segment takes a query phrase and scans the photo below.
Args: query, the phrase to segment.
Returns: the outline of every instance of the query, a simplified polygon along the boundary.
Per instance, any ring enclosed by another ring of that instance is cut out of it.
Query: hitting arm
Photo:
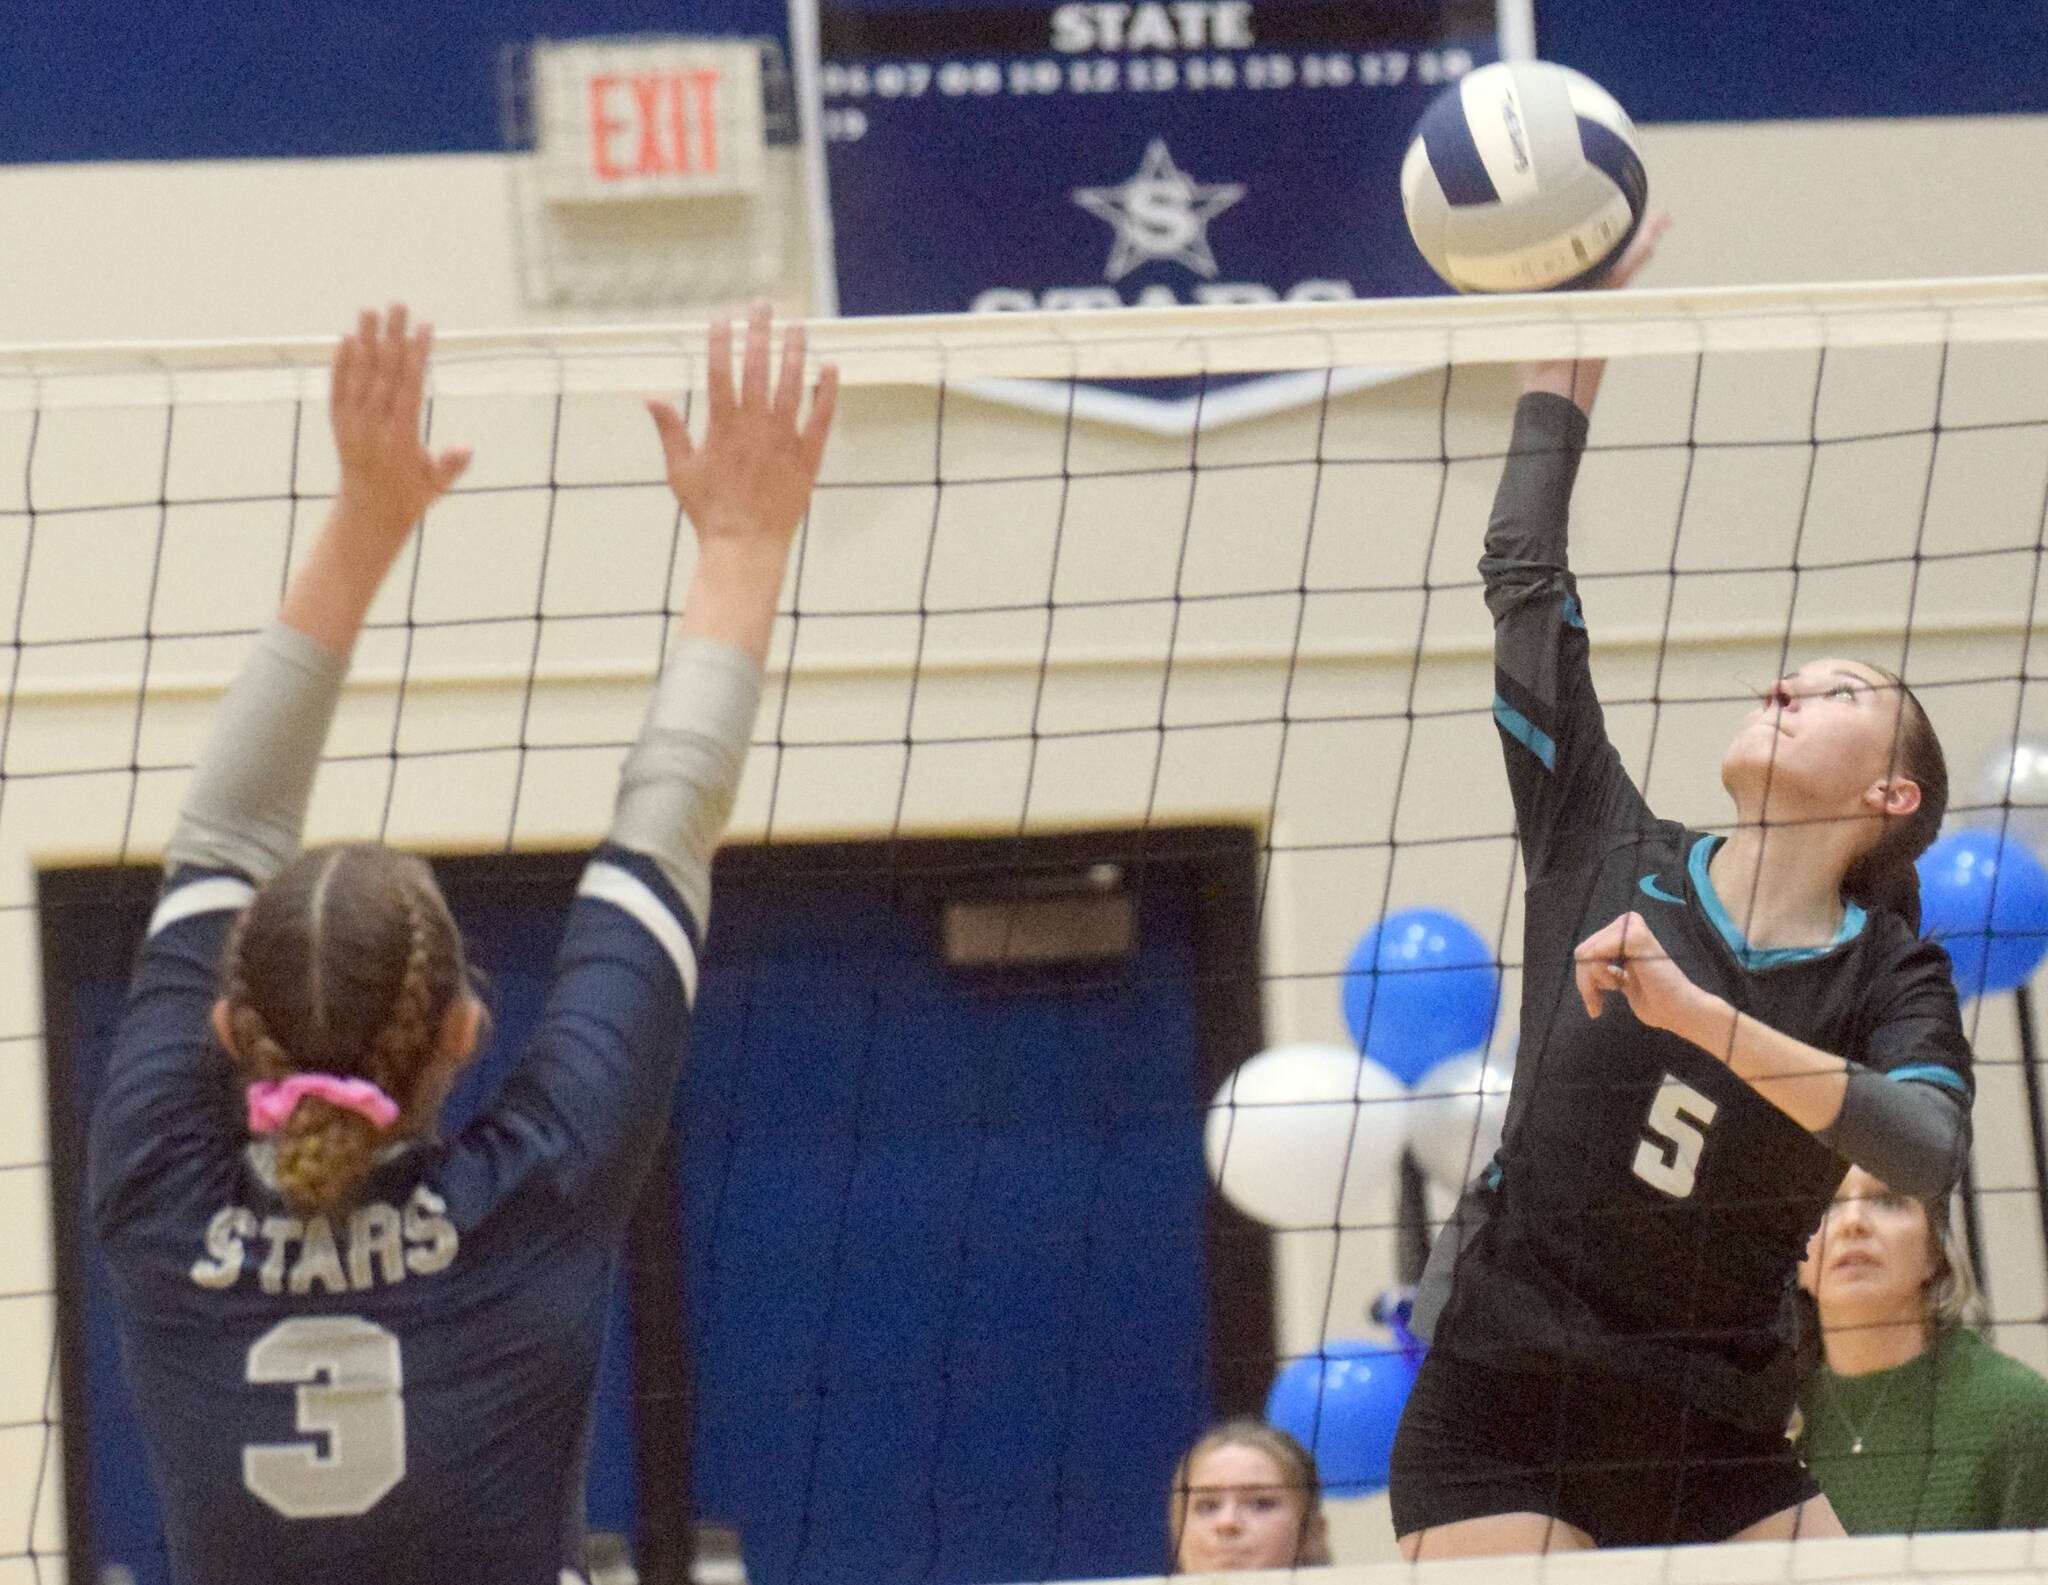
[[[747,326],[740,386],[732,384],[732,327],[720,320],[710,334],[707,432],[701,445],[692,442],[684,419],[669,402],[649,403],[664,450],[668,479],[698,538],[698,560],[684,603],[680,640],[663,667],[639,739],[624,769],[609,840],[652,859],[684,900],[700,929],[708,918],[710,856],[729,816],[760,695],[762,671],[790,546],[810,501],[834,407],[837,376],[831,365],[822,370],[807,422],[799,424],[806,340],[800,325],[785,333],[779,380],[770,379],[770,318],[765,308],[755,310]]]
[[[419,441],[420,408],[432,338],[430,325],[408,333],[405,307],[395,305],[385,318],[367,310],[337,349],[331,372],[330,417],[340,463],[341,485],[328,520],[287,589],[276,621],[266,630],[249,662],[225,696],[186,803],[167,847],[167,866],[232,870],[261,885],[297,852],[313,780],[353,646],[376,592],[426,508],[459,477],[470,459],[466,447],[430,454]]]

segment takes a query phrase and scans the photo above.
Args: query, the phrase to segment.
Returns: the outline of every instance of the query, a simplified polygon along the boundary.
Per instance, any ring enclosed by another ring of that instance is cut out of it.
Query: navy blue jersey
[[[266,1142],[250,1143],[231,1066],[209,1028],[224,943],[253,889],[241,876],[185,870],[170,875],[144,947],[92,1127],[90,1209],[120,1292],[125,1359],[160,1493],[174,1578],[208,1584],[350,1581],[555,1585],[579,1549],[589,1410],[619,1241],[670,1112],[694,994],[699,928],[651,860],[610,846],[595,854],[580,883],[537,1034],[488,1107],[453,1139],[399,1146],[366,1178],[354,1209],[333,1219],[294,1213],[273,1189]]]
[[[1587,426],[1581,412],[1561,396],[1523,398],[1482,565],[1496,626],[1496,706],[1528,878],[1520,1051],[1501,1152],[1466,1204],[1466,1244],[1434,1342],[1451,1353],[1511,1364],[1570,1357],[1598,1368],[1672,1381],[1723,1418],[1782,1429],[1793,1393],[1789,1303],[1798,1262],[1848,1163],[1699,1046],[1639,1022],[1616,995],[1596,1021],[1587,1016],[1573,978],[1575,946],[1625,912],[1637,911],[1690,980],[1775,1029],[1904,1083],[1971,1095],[1971,1062],[1946,955],[1891,912],[1848,906],[1839,935],[1825,948],[1753,950],[1714,892],[1707,866],[1719,838],[1655,818],[1622,767],[1591,684],[1587,636],[1564,551],[1568,500]]]

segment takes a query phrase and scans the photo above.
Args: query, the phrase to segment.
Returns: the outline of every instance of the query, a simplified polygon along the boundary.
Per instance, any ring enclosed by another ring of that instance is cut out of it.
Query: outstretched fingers
[[[708,335],[706,420],[693,442],[686,414],[670,401],[656,397],[646,403],[663,448],[668,482],[701,537],[725,540],[753,538],[786,543],[806,511],[836,406],[837,370],[822,368],[807,417],[803,412],[808,343],[801,326],[787,327],[779,354],[774,351],[772,314],[764,304],[749,314],[735,389],[734,328],[729,321],[714,321]]]
[[[771,311],[767,303],[756,303],[751,310],[747,324],[742,369],[741,404],[749,410],[769,407],[769,354],[771,334]]]
[[[466,470],[473,456],[473,448],[462,445],[445,448],[433,457],[432,466],[435,496],[446,493]]]
[[[399,376],[394,405],[394,417],[413,424],[417,424],[433,342],[433,326],[429,323],[422,323],[416,332],[400,340],[397,350],[399,359]]]
[[[804,364],[807,344],[804,330],[800,323],[787,327],[784,335],[779,373],[772,405],[777,415],[793,424],[802,400]]]
[[[360,314],[355,328],[337,347],[331,366],[331,421],[341,468],[341,492],[355,513],[385,524],[410,525],[463,474],[471,459],[470,448],[455,445],[431,453],[423,442],[420,425],[426,381],[434,340],[431,323],[414,324],[402,303],[382,313],[369,309]]]
[[[330,383],[329,404],[332,411],[338,412],[354,402],[361,379],[363,325],[370,317],[366,311],[359,321],[357,330],[341,337],[330,365]]]
[[[733,337],[731,320],[721,316],[711,322],[707,339],[707,392],[710,423],[715,425],[730,415],[737,404],[732,369]]]
[[[402,365],[397,400],[393,415],[407,434],[418,436],[426,381],[434,344],[434,326],[423,320],[416,330],[402,341]],[[463,444],[444,448],[430,456],[429,473],[435,496],[445,493],[468,467],[473,454],[473,449]],[[404,305],[396,305],[394,313],[402,326],[405,313]]]
[[[331,368],[331,404],[337,412],[358,413],[368,405],[377,384],[378,353],[382,335],[382,318],[376,310],[366,309],[360,312],[355,330],[342,338]]]
[[[672,402],[659,398],[647,400],[646,405],[657,430],[667,464],[671,471],[693,455],[694,447],[690,437],[686,420]]]
[[[409,376],[410,346],[403,329],[407,316],[403,305],[394,305],[386,316],[369,309],[361,313],[355,335],[345,338],[336,360],[334,397],[338,415],[358,424],[382,425],[402,403]],[[410,377],[415,381],[423,379],[424,355],[419,358],[419,375]]]
[[[1627,247],[1611,268],[1602,284],[1618,288],[1624,286],[1649,263],[1671,222],[1669,211],[1657,210],[1645,217]]]
[[[381,423],[403,409],[410,361],[407,331],[408,312],[403,304],[392,304],[384,317],[380,334],[372,343],[372,378],[367,392],[371,417]]]
[[[810,414],[800,433],[800,443],[807,471],[814,479],[819,469],[835,410],[839,383],[839,371],[835,364],[827,364],[822,367],[813,395]],[[794,388],[801,390],[800,383],[792,382]]]

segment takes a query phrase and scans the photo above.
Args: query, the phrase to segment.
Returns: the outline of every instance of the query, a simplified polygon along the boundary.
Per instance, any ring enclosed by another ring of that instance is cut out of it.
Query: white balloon
[[[2020,741],[1999,746],[1985,759],[1973,783],[1974,822],[2005,830],[2040,853],[2048,850],[2048,744]]]
[[[1406,1107],[1407,1143],[1419,1166],[1431,1179],[1449,1189],[1460,1189],[1482,1170],[1499,1146],[1514,1072],[1514,1055],[1478,1050],[1443,1059],[1417,1079]]]
[[[1212,1179],[1233,1203],[1254,1218],[1280,1228],[1363,1226],[1387,1221],[1397,1183],[1406,1088],[1383,1067],[1345,1046],[1305,1044],[1274,1047],[1244,1063],[1220,1088],[1210,1106],[1205,1127],[1205,1154]]]

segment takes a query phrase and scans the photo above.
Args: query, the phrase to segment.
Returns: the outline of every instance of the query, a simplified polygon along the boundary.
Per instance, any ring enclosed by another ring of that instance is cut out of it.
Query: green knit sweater
[[[1850,1534],[2048,1527],[2048,1381],[1962,1327],[1945,1327],[1924,1353],[1893,1369],[1844,1378],[1822,1365],[1799,1397],[1803,1423],[1797,1447]]]

